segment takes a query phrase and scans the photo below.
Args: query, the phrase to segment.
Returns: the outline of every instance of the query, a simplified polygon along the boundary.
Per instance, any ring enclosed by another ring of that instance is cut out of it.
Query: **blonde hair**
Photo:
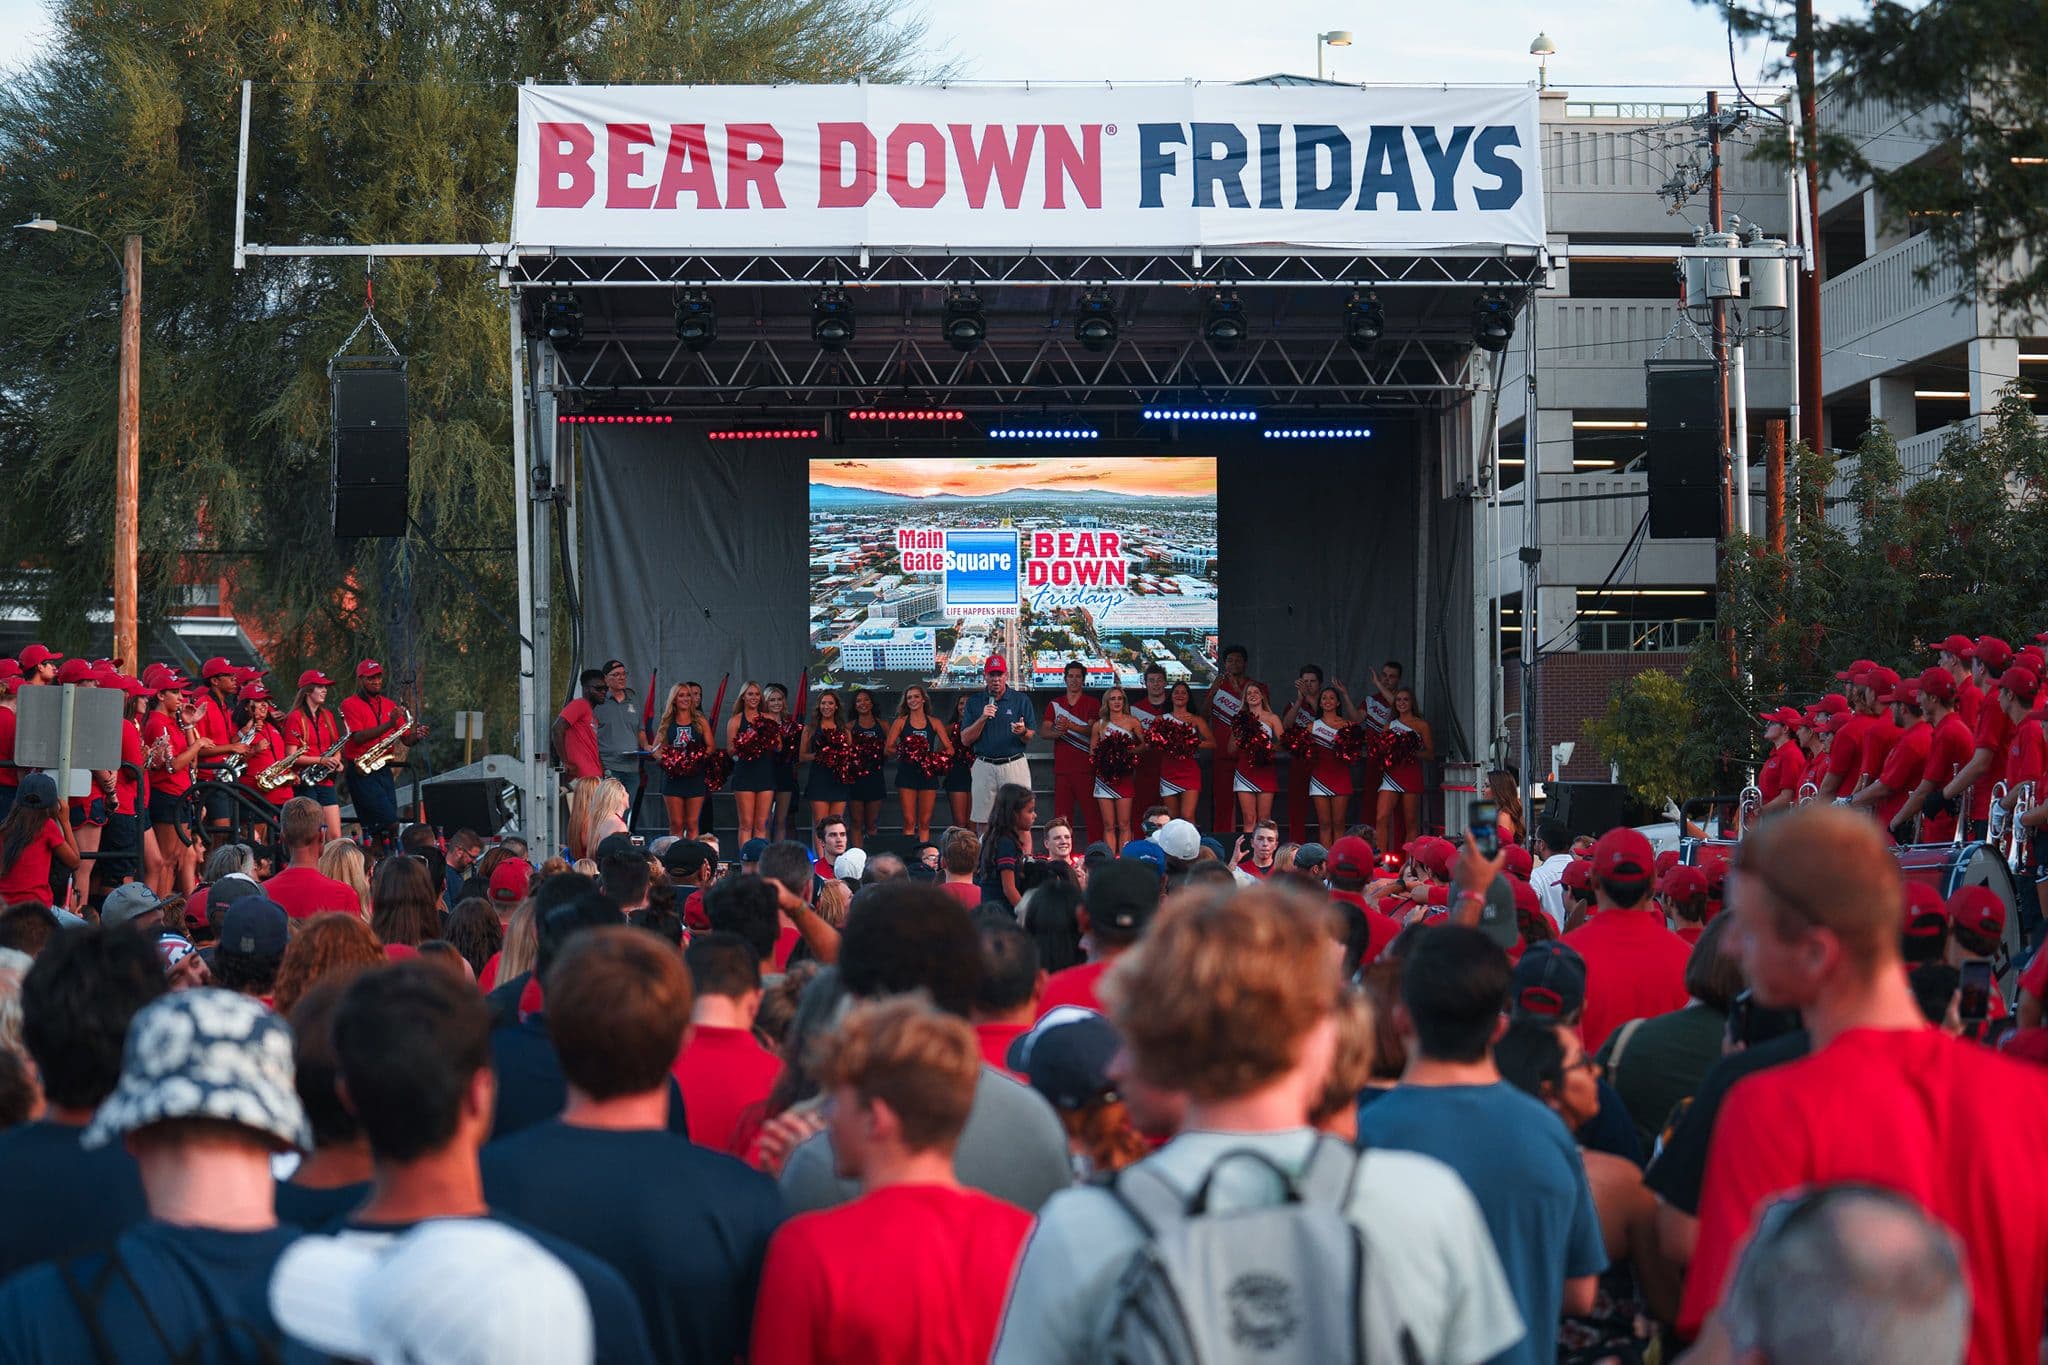
[[[500,951],[495,982],[500,984],[535,969],[537,954],[537,933],[535,901],[529,897],[522,900],[511,915]]]
[[[835,928],[843,928],[852,898],[852,890],[842,879],[828,877],[817,895],[814,908],[819,916]]]
[[[367,856],[358,844],[348,839],[339,839],[326,844],[319,857],[316,867],[321,874],[350,887],[357,894],[360,917],[367,923],[370,913],[370,882]]]
[[[897,1117],[905,1146],[915,1153],[954,1146],[968,1118],[982,1065],[976,1034],[964,1020],[941,1013],[920,998],[898,997],[853,1008],[834,1033],[818,1040],[811,1068],[823,1087],[850,1087],[864,1103],[885,1102]]]
[[[593,856],[596,841],[592,837],[598,825],[608,818],[623,817],[631,799],[623,784],[614,777],[578,779],[573,785],[570,798],[568,847],[571,855],[579,859]]]

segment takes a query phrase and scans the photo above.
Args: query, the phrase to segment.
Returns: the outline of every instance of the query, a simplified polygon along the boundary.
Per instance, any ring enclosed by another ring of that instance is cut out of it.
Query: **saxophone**
[[[293,765],[296,759],[305,752],[301,745],[295,748],[259,773],[254,780],[254,785],[260,790],[267,792],[292,782],[295,777]]]
[[[341,736],[327,749],[323,752],[318,760],[301,771],[298,780],[305,786],[316,787],[324,784],[334,776],[341,766],[335,761],[351,732],[344,719],[341,723]]]
[[[218,780],[233,782],[239,780],[247,766],[247,760],[243,755],[235,754],[229,756],[220,763],[217,770]],[[251,720],[236,736],[235,743],[239,745],[247,745],[253,740],[258,728],[258,722]]]
[[[384,768],[392,759],[396,748],[410,728],[411,713],[400,705],[396,710],[397,722],[386,736],[372,745],[354,760],[355,769],[366,776]]]

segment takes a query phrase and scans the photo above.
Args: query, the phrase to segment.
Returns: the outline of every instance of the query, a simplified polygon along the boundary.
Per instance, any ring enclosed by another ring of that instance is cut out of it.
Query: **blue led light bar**
[[[988,438],[1002,440],[1093,440],[1099,438],[1099,430],[1092,427],[1010,427],[991,428],[987,433]]]
[[[1288,427],[1267,429],[1261,433],[1265,439],[1359,439],[1370,438],[1373,434],[1370,428],[1360,427]]]
[[[1142,413],[1144,420],[1206,422],[1255,422],[1258,416],[1256,410],[1248,408],[1145,408]]]

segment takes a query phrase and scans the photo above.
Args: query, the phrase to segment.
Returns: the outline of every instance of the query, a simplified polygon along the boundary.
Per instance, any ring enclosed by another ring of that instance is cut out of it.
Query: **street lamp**
[[[1539,89],[1547,89],[1547,58],[1557,52],[1555,44],[1546,34],[1540,32],[1529,47],[1529,54],[1539,56]]]
[[[1353,33],[1347,30],[1334,30],[1318,34],[1317,63],[1317,80],[1324,80],[1324,65],[1323,46],[1346,47],[1353,43]]]
[[[113,583],[113,656],[130,670],[140,667],[138,632],[139,426],[139,396],[141,237],[133,233],[125,236],[121,253],[96,233],[40,216],[14,226],[21,230],[71,233],[97,241],[113,257],[121,278],[120,353],[118,394]]]

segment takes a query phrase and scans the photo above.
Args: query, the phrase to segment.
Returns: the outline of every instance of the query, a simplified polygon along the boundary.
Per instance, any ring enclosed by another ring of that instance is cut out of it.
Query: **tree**
[[[411,363],[412,515],[424,533],[389,543],[336,544],[327,529],[327,359],[363,315],[365,261],[256,261],[240,274],[231,266],[241,81],[260,91],[250,152],[249,240],[274,243],[504,240],[513,174],[514,84],[524,77],[589,81],[835,81],[913,75],[923,35],[892,0],[409,0],[372,6],[275,0],[59,0],[52,46],[0,85],[0,212],[9,223],[44,214],[109,237],[144,236],[141,541],[145,629],[175,609],[181,561],[225,562],[241,602],[275,634],[277,675],[416,644],[427,701],[511,716],[516,682],[508,345],[503,297],[478,261],[410,260],[375,264],[376,316]],[[0,248],[10,282],[8,327],[0,330],[0,466],[8,477],[0,530],[53,641],[74,650],[85,643],[87,612],[105,602],[110,562],[116,277],[96,245],[68,234],[8,233]]]
[[[1621,782],[1637,800],[1654,811],[1672,800],[1681,801],[1704,792],[1711,775],[1697,748],[1686,741],[1694,720],[1693,704],[1680,680],[1661,670],[1651,669],[1638,673],[1614,691],[1602,716],[1586,721],[1585,735],[1618,770]]]

